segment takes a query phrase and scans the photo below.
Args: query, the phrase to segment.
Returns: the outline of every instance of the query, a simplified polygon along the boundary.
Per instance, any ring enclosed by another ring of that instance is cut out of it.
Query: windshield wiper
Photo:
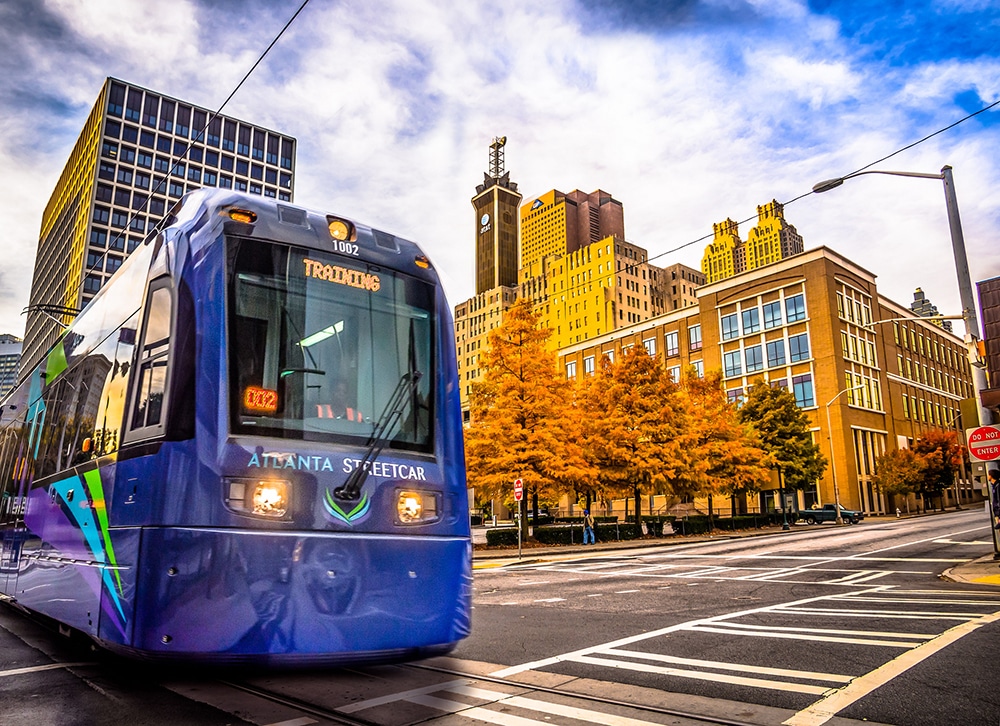
[[[405,411],[409,398],[414,395],[422,373],[416,369],[402,376],[378,420],[368,443],[365,453],[356,467],[348,477],[343,486],[334,490],[334,495],[338,500],[353,501],[359,498],[361,488],[368,476],[371,463],[379,456],[389,440],[388,433]]]

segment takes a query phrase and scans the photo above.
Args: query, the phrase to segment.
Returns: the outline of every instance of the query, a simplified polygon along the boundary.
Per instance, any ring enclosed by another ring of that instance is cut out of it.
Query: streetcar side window
[[[151,288],[144,317],[144,329],[137,362],[137,381],[130,429],[134,431],[141,430],[152,435],[162,431],[162,415],[164,410],[169,360],[172,300],[169,288],[164,285]]]

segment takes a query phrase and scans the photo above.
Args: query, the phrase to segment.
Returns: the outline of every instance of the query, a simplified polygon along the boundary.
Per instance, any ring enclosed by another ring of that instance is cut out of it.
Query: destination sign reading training
[[[376,292],[381,288],[380,278],[376,275],[334,265],[325,264],[321,262],[304,258],[305,276],[324,280],[343,285],[366,290]]]

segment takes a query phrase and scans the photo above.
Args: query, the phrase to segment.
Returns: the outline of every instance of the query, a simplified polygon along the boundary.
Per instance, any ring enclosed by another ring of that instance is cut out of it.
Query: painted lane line
[[[816,695],[821,695],[831,691],[829,687],[817,686],[798,683],[697,671],[651,665],[647,663],[634,663],[589,656],[580,656],[573,659],[574,662],[626,670],[721,683]]]
[[[337,707],[336,711],[347,714],[404,700],[409,700],[415,697],[473,683],[469,678],[434,684],[420,688],[395,693]]]
[[[872,556],[879,553],[930,542],[941,537],[940,533],[931,537],[873,550],[844,557],[832,557],[824,562],[833,562],[845,560],[856,560]],[[953,537],[970,532],[980,531],[988,527],[978,526],[976,527],[952,533],[949,536]],[[824,564],[820,562],[815,564]]]
[[[531,719],[511,714],[447,700],[430,696],[415,696],[406,700],[412,703],[429,707],[447,713],[460,713],[461,716],[501,726],[552,726],[548,722]]]
[[[729,635],[760,637],[767,638],[801,640],[813,642],[844,643],[859,645],[866,645],[901,648],[912,648],[918,645],[914,642],[882,640],[863,638],[854,638],[788,633],[765,631],[740,631],[728,628],[723,625],[718,627],[706,626],[695,626],[688,630],[703,633],[715,633]]]
[[[767,667],[744,664],[694,659],[628,650],[610,649],[603,654],[645,660],[650,660],[718,670],[731,670],[743,673],[755,673],[761,675],[771,675],[802,679],[846,683],[853,681],[853,676]]]
[[[565,598],[553,597],[554,598],[537,599],[532,602],[539,603],[550,603],[561,602],[565,601]]]
[[[317,720],[307,717],[297,718],[265,725],[268,726],[307,726],[311,724],[319,723]]]
[[[641,592],[641,590],[637,589],[628,589],[630,590],[615,591],[614,594],[625,594]]]
[[[820,726],[828,721],[845,708],[851,705],[954,642],[983,626],[1000,620],[1000,611],[954,627],[935,638],[903,654],[873,671],[852,681],[849,685],[832,693],[803,710],[784,722],[784,726]]]
[[[96,666],[98,663],[90,662],[78,662],[76,663],[55,663],[38,666],[29,667],[0,671],[0,678],[63,668],[82,667]]]
[[[662,636],[670,633],[684,631],[697,624],[712,624],[760,613],[770,613],[776,611],[776,606],[769,605],[747,610],[726,613],[716,616],[686,622],[581,649],[564,654],[501,669],[488,675],[503,678],[524,672],[557,664],[566,660],[574,660],[578,657]],[[785,603],[779,607],[789,608],[829,600],[829,595],[823,595]],[[859,595],[884,592],[886,586],[875,586],[867,589],[858,591]]]
[[[558,703],[483,689],[472,686],[448,689],[452,692],[477,698],[501,705],[508,705],[527,710],[533,710],[548,714],[566,717],[609,726],[657,726],[650,722],[622,716],[570,706]]]
[[[862,571],[856,575],[850,576],[836,580],[828,581],[824,584],[842,584],[846,582],[850,584],[855,584],[869,581],[889,575],[898,574],[891,571]]]

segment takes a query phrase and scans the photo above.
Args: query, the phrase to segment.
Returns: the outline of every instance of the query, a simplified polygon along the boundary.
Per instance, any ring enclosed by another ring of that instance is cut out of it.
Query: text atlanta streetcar
[[[92,637],[107,648],[133,656],[208,661],[318,664],[407,658],[446,652],[470,632],[471,548],[456,361],[450,313],[437,275],[416,244],[344,219],[229,191],[199,190],[184,197],[158,232],[146,239],[3,404],[0,422],[0,591],[9,601]]]

